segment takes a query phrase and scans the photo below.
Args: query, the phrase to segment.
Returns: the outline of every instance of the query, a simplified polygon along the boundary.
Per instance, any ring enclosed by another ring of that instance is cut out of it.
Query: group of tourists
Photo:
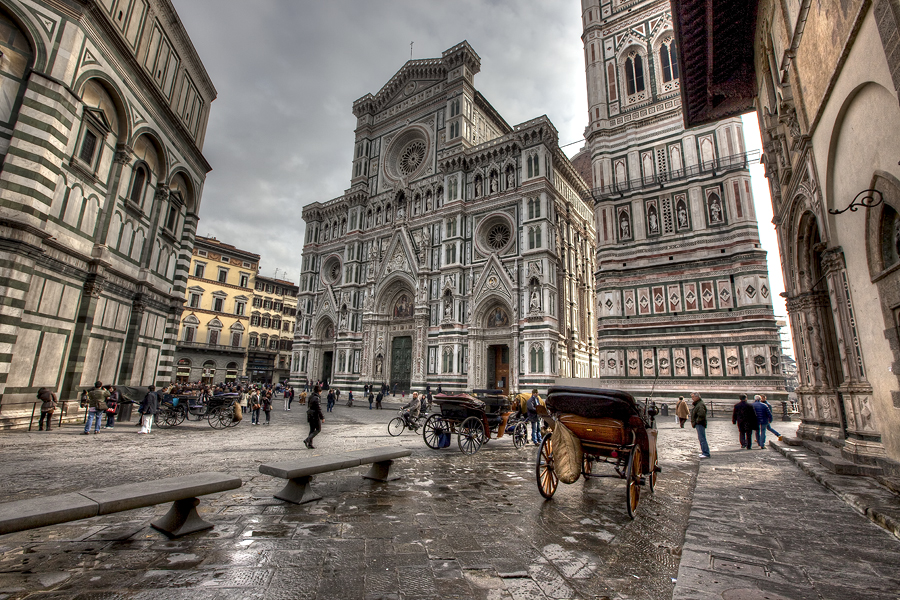
[[[773,414],[771,406],[767,401],[766,396],[759,394],[755,395],[753,404],[747,402],[747,394],[740,394],[738,403],[733,407],[732,418],[732,423],[737,425],[740,435],[740,441],[742,449],[752,449],[754,435],[756,443],[760,449],[765,448],[766,442],[766,432],[770,431],[781,440],[783,436],[770,426],[773,421]],[[706,436],[707,420],[707,408],[699,393],[693,392],[691,396],[692,405],[690,409],[682,396],[677,400],[675,412],[682,429],[688,418],[697,432],[701,459],[710,458],[710,451]]]

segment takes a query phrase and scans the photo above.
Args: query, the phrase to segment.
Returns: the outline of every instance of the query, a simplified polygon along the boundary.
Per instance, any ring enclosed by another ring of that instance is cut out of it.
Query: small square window
[[[218,282],[221,283],[226,283],[227,279],[228,269],[226,269],[220,268],[218,274]]]
[[[198,278],[203,278],[205,273],[205,265],[203,264],[199,264],[199,263],[195,265],[194,276]]]
[[[230,258],[225,256],[222,256],[221,259],[221,261],[225,263],[229,263],[230,262]]]

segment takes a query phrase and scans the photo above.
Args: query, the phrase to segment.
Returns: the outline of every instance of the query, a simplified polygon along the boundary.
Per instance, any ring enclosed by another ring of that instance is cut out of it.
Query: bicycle
[[[418,432],[421,422],[427,415],[421,414],[412,420],[407,409],[400,409],[397,416],[390,421],[388,425],[388,431],[391,436],[396,437],[403,433],[406,428],[416,433]]]

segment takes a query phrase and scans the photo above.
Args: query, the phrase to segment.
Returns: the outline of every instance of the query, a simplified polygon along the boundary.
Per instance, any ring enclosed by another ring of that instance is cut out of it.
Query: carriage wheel
[[[230,427],[235,426],[236,422],[234,418],[234,410],[232,406],[224,406],[219,408],[219,416],[220,424],[224,427]]]
[[[182,408],[180,409],[176,407],[170,412],[171,420],[170,426],[176,426],[181,424],[184,422],[186,414],[186,410]]]
[[[654,457],[654,463],[652,467],[651,473],[649,477],[649,488],[651,493],[654,493],[656,485],[658,475],[659,465],[658,457]]]
[[[552,452],[551,434],[547,434],[543,438],[538,450],[536,464],[536,475],[538,488],[542,496],[547,499],[551,499],[557,488],[559,480],[554,468]]]
[[[440,445],[440,435],[444,433],[448,432],[449,428],[437,413],[428,417],[424,424],[423,431],[423,438],[427,446],[432,449],[439,449]]]
[[[513,439],[515,448],[519,449],[527,445],[528,439],[528,428],[524,422],[520,422],[515,425],[513,433]]]
[[[230,415],[230,420],[231,421],[226,424],[227,427],[233,427],[237,426],[240,421],[238,421],[235,417],[234,410],[234,406],[232,406],[229,411]]]
[[[403,432],[405,428],[405,424],[404,420],[400,417],[395,417],[389,422],[388,429],[389,434],[394,437],[399,436]]]
[[[164,406],[159,408],[159,409],[154,419],[156,427],[162,428],[171,427],[173,419],[173,410],[166,406]]]
[[[208,413],[207,418],[209,424],[212,428],[217,429],[223,429],[226,425],[220,416],[220,408],[217,408]]]
[[[476,417],[469,417],[461,423],[458,432],[458,445],[462,453],[469,455],[476,453],[482,445],[485,438],[484,426],[480,418]]]
[[[635,445],[631,451],[626,469],[626,506],[629,517],[633,519],[639,502],[640,492],[641,465],[642,459],[640,446]]]

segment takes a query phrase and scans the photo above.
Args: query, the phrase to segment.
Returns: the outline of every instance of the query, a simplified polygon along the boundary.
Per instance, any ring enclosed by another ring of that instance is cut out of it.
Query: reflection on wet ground
[[[461,454],[454,443],[449,449],[434,452],[410,432],[396,438],[386,436],[386,424],[395,412],[345,408],[327,416],[326,429],[316,442],[324,452],[396,444],[412,449],[414,455],[394,465],[402,480],[378,484],[361,479],[359,468],[318,476],[313,484],[324,500],[299,507],[271,498],[284,482],[258,474],[258,464],[303,455],[304,411],[275,411],[271,428],[242,425],[232,430],[214,431],[204,424],[159,431],[139,438],[127,424],[84,440],[73,427],[45,437],[34,434],[6,434],[1,442],[6,459],[0,467],[0,493],[8,500],[77,490],[94,485],[130,482],[214,470],[242,476],[243,488],[201,500],[201,514],[216,525],[213,531],[170,541],[148,527],[152,517],[168,510],[164,505],[0,537],[0,600],[74,598],[199,599],[212,598],[322,599],[383,598],[637,598],[671,598],[697,469],[693,432],[663,423],[659,439],[662,473],[654,496],[645,488],[635,521],[626,516],[624,482],[617,479],[594,479],[560,487],[552,501],[544,501],[536,489],[533,445],[517,451],[509,439],[493,440],[472,457]]]

